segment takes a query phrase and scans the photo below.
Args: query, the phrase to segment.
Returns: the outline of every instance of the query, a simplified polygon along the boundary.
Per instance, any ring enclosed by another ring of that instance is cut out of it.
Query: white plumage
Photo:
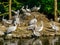
[[[38,10],[42,7],[41,6],[40,4],[39,7],[35,8]]]
[[[27,11],[24,9],[24,5],[21,9],[23,12],[24,13]]]
[[[6,19],[2,19],[3,22],[7,22],[7,20]]]
[[[31,25],[37,23],[37,19],[35,18],[33,19],[28,23]]]
[[[60,16],[59,15],[58,20],[60,20]]]
[[[36,5],[30,10],[35,11],[36,9]]]
[[[28,9],[28,5],[26,5],[26,11],[28,12],[32,12],[30,11],[32,10]]]
[[[31,15],[30,11],[31,12],[28,8],[28,7],[27,5],[25,10],[23,5],[23,7],[21,9],[24,15],[26,16],[30,16]]]
[[[17,26],[15,22],[14,25],[9,27],[8,28],[6,33],[9,33],[16,30],[17,28]]]
[[[38,11],[41,7],[41,6],[40,4],[37,8],[36,4],[32,9],[32,11]]]
[[[35,31],[39,31],[39,32],[43,30],[43,21],[41,21],[41,25],[35,29],[37,30]]]
[[[35,25],[30,25],[28,26],[28,30],[33,30],[37,27],[36,23]]]
[[[2,19],[3,23],[12,24],[12,20],[8,20],[4,19],[4,15]]]
[[[50,24],[53,30],[58,31],[59,29],[59,27],[55,25],[55,22],[53,22]]]
[[[40,36],[40,32],[34,30],[33,33],[33,35],[38,36],[36,37]]]
[[[20,26],[20,22],[19,13],[20,11],[19,10],[15,11],[13,9],[13,12],[17,15],[14,16],[14,20],[12,20],[16,22],[17,25],[18,23]],[[14,22],[13,21],[13,23],[14,23]]]
[[[16,26],[12,26],[7,29],[7,33],[11,32],[16,30]]]
[[[19,12],[19,10],[16,11],[12,10],[13,13],[14,11],[14,13],[19,15],[20,10]]]
[[[16,23],[19,24],[20,24],[20,22],[19,18],[16,18]]]
[[[32,14],[28,12],[25,12],[24,15],[29,16]]]
[[[16,14],[14,18],[16,23],[16,24],[20,24],[20,19]]]
[[[35,31],[34,29],[33,33],[35,36],[40,36],[40,31],[44,30],[43,29],[43,21],[41,21],[41,25],[38,27],[39,26],[35,27]]]
[[[58,22],[60,22],[60,16],[57,18]]]

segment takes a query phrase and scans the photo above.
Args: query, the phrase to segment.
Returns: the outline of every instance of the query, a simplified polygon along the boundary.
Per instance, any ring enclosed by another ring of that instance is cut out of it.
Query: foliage
[[[19,9],[24,5],[29,5],[30,9],[31,8],[35,5],[37,6],[41,5],[40,13],[41,12],[43,12],[49,14],[53,14],[54,10],[54,0],[12,0],[12,9],[15,10]],[[9,3],[8,2],[10,1],[6,0],[0,0],[0,12],[2,12],[2,14],[5,13],[9,12],[8,11],[8,7]],[[58,2],[58,10],[60,10],[60,0],[56,1]]]

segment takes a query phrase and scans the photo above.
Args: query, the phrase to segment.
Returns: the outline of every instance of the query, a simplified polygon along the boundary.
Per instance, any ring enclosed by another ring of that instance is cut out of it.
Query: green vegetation
[[[41,12],[43,12],[49,14],[54,14],[54,0],[12,0],[12,9],[15,10],[19,9],[24,5],[29,5],[30,8],[34,6],[34,5],[38,6],[41,5],[40,13]],[[8,13],[8,6],[9,8],[8,4],[9,6],[9,1],[7,0],[0,0],[0,11],[2,14],[0,16],[6,13],[7,15]],[[60,0],[56,1],[58,2],[58,11],[60,11]]]

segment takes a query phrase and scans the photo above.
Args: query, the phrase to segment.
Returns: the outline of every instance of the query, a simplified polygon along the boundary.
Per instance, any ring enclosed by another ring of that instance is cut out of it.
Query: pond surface
[[[46,37],[34,38],[22,39],[24,38],[18,39],[14,38],[12,39],[6,40],[8,39],[4,40],[3,37],[0,37],[0,45],[60,45],[60,36],[51,36],[53,37],[50,36],[48,37]]]

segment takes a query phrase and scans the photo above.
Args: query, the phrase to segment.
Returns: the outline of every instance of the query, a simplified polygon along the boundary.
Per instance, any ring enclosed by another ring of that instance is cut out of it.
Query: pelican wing
[[[36,36],[40,36],[40,33],[39,32],[34,30],[33,34]]]
[[[32,19],[30,22],[30,24],[35,24],[37,21],[37,19]]]
[[[16,26],[12,26],[7,29],[7,33],[11,32],[16,30]]]

